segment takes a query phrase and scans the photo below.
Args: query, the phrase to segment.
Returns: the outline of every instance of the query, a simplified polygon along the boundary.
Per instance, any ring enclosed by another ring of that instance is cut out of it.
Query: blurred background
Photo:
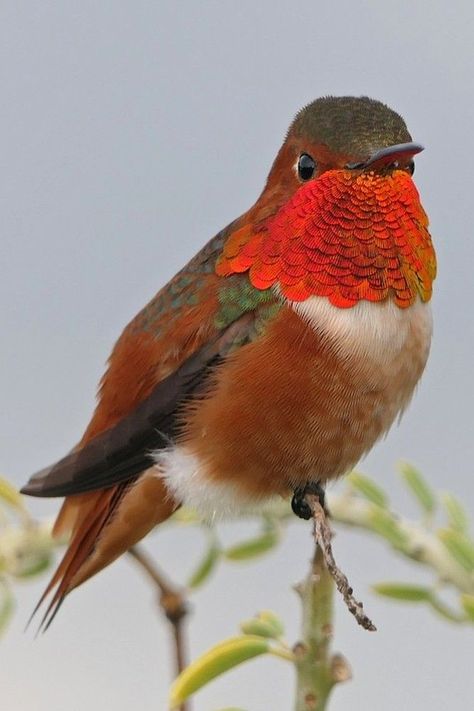
[[[403,420],[360,466],[388,491],[395,506],[409,518],[417,512],[393,470],[400,456],[416,463],[437,489],[449,489],[474,508],[473,351],[474,346],[472,201],[474,100],[472,91],[474,8],[471,2],[341,1],[336,3],[285,1],[126,2],[122,0],[44,2],[3,0],[0,6],[1,267],[0,472],[20,486],[33,471],[64,454],[78,440],[92,411],[96,386],[113,343],[128,320],[214,233],[250,206],[261,189],[274,156],[296,109],[322,94],[365,94],[386,102],[404,116],[414,139],[427,147],[417,159],[416,180],[427,212],[440,261],[434,304],[435,330],[431,359],[418,394]],[[6,711],[164,709],[170,675],[168,633],[156,610],[154,593],[131,561],[122,559],[69,597],[49,632],[36,640],[22,629],[47,579],[18,587],[16,616],[0,646],[0,705]],[[330,709],[436,710],[469,708],[473,698],[472,632],[449,625],[422,608],[394,604],[370,594],[370,585],[382,579],[413,579],[415,570],[365,534],[339,529],[336,541],[338,558],[380,629],[375,635],[362,631],[338,601],[335,646],[351,661],[355,680],[335,690]],[[305,574],[312,547],[308,526],[295,522],[278,551],[253,565],[224,567],[194,599],[190,634],[192,656],[235,631],[239,620],[270,607],[286,620],[289,640],[298,638],[299,606],[291,586]],[[196,697],[196,711],[210,711],[229,705],[256,711],[291,708],[294,681],[291,668],[273,659],[257,661],[217,681]],[[188,530],[169,529],[149,537],[146,547],[177,580],[184,580],[201,549],[201,541]],[[30,501],[37,516],[53,515],[60,503]],[[225,526],[226,541],[249,535],[248,524]]]

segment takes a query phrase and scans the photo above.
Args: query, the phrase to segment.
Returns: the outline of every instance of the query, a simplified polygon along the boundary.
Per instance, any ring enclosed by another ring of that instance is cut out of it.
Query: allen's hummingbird
[[[365,97],[320,98],[299,111],[272,166],[265,186],[255,205],[212,239],[151,301],[125,329],[114,348],[100,387],[97,408],[78,446],[62,460],[32,477],[22,492],[36,496],[66,496],[54,528],[55,535],[71,532],[70,544],[44,595],[55,590],[47,615],[54,616],[65,595],[118,557],[184,503],[207,516],[228,513],[278,495],[294,494],[293,507],[303,515],[301,492],[348,472],[387,430],[408,404],[427,361],[432,330],[429,304],[436,265],[426,217],[413,181],[413,157],[423,149],[412,140],[402,117],[382,103]]]

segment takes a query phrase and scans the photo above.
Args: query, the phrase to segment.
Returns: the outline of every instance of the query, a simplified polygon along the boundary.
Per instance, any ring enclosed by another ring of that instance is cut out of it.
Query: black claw
[[[291,506],[294,513],[300,518],[308,521],[311,517],[311,510],[308,504],[304,498],[306,491],[302,488],[297,488],[294,492],[291,502]]]
[[[325,491],[319,483],[315,482],[310,482],[304,487],[300,487],[294,490],[294,494],[291,501],[291,506],[294,513],[300,518],[308,521],[312,516],[311,508],[305,499],[305,494],[310,493],[318,497],[321,506],[325,509]]]

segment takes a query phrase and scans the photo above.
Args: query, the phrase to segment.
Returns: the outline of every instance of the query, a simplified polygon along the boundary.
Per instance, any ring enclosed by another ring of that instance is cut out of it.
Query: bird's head
[[[365,97],[323,97],[311,103],[297,113],[271,169],[264,189],[259,199],[227,241],[216,271],[222,276],[249,271],[250,282],[259,289],[277,287],[289,300],[301,301],[311,296],[326,296],[337,306],[350,307],[362,299],[379,302],[392,295],[399,306],[409,306],[418,296],[428,301],[435,272],[435,257],[427,227],[428,222],[413,181],[414,157],[424,149],[413,141],[401,116],[381,102]]]

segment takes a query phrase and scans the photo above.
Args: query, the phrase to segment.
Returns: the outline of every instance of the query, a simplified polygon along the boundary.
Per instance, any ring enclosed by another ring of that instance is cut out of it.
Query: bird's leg
[[[320,503],[326,514],[327,512],[325,505],[325,491],[319,482],[309,482],[303,487],[299,487],[295,489],[291,502],[291,506],[294,513],[299,517],[308,521],[312,516],[312,511],[305,499],[305,494],[310,493],[318,497]]]

